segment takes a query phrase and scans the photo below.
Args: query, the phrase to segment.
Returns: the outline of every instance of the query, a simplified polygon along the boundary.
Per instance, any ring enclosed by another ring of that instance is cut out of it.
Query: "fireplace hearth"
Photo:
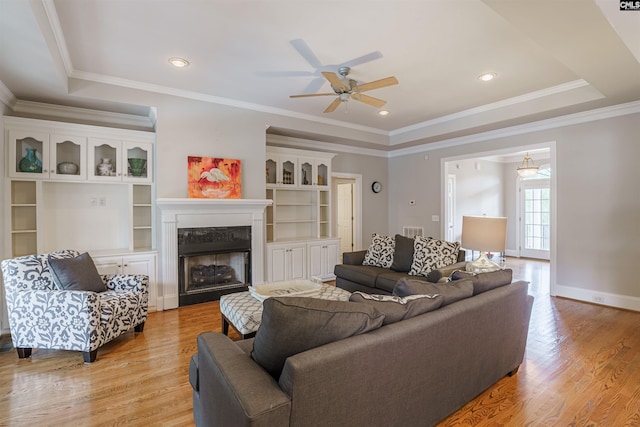
[[[246,290],[251,283],[251,226],[235,226],[231,227],[214,227],[178,228],[179,305],[184,306],[219,299],[221,295]]]

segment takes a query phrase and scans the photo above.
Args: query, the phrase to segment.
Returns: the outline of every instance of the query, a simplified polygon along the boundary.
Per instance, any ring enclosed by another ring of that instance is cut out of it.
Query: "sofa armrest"
[[[148,275],[101,275],[102,279],[108,290],[111,290],[123,292],[129,292],[144,293],[148,292]]]
[[[347,252],[343,253],[343,264],[354,265],[362,265],[363,262],[367,251],[365,250],[360,250],[362,251]]]
[[[99,294],[89,291],[61,290],[28,290],[11,292],[6,295],[8,314],[12,338],[15,346],[27,348],[32,347],[37,348],[40,343],[46,343],[46,348],[52,348],[69,350],[90,351],[92,333],[100,322],[100,311]]]
[[[458,262],[441,268],[435,269],[428,273],[427,280],[430,282],[436,283],[442,279],[450,276],[454,271],[459,270],[465,270],[466,265],[466,261],[461,261],[463,262]]]
[[[227,426],[260,426],[289,425],[291,405],[290,399],[280,388],[276,381],[248,355],[226,336],[216,332],[207,332],[199,335],[197,339],[198,349],[198,370],[199,398],[202,403],[202,417],[203,425]]]

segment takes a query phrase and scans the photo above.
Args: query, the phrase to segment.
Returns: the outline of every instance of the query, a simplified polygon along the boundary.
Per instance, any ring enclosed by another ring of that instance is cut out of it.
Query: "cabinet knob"
[[[124,267],[127,267],[128,265],[129,264],[124,264]]]

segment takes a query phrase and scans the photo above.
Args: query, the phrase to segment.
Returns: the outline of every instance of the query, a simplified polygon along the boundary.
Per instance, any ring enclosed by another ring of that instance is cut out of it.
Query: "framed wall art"
[[[240,199],[242,195],[241,174],[241,161],[236,159],[216,158],[193,156],[188,156],[188,198]]]

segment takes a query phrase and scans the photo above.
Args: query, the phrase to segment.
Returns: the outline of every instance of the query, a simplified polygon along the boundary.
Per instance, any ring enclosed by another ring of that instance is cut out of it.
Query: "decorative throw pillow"
[[[362,265],[375,266],[385,268],[390,268],[393,262],[394,255],[395,241],[394,237],[381,235],[374,233],[372,236],[372,240],[366,253]]]
[[[89,254],[85,252],[74,258],[58,259],[50,256],[48,259],[49,268],[54,282],[59,290],[74,290],[100,292],[106,291],[106,287],[99,274],[92,259]]]
[[[395,271],[402,272],[406,272],[410,271],[413,260],[414,250],[414,239],[403,236],[399,234],[395,234],[395,244],[393,262],[390,268]]]
[[[356,291],[350,297],[349,301],[363,303],[373,307],[385,315],[383,325],[394,323],[406,319],[437,309],[442,305],[444,298],[440,295],[435,294],[415,295],[404,297],[389,295],[372,295]]]
[[[393,290],[392,294],[401,297],[406,297],[410,295],[435,294],[440,294],[443,298],[443,306],[447,305],[466,298],[473,296],[473,282],[470,280],[463,280],[441,283],[434,283],[417,280],[402,278],[397,283]]]
[[[460,242],[449,242],[428,237],[417,236],[414,240],[414,256],[409,275],[421,275],[426,277],[430,271],[456,263],[460,246]]]
[[[254,340],[251,357],[278,381],[287,358],[291,356],[322,345],[379,328],[383,323],[384,315],[372,307],[347,301],[338,301],[299,297],[275,297],[264,300],[262,320]]]
[[[473,283],[474,291],[474,295],[485,292],[492,289],[512,283],[512,269],[505,269],[503,270],[498,270],[491,272],[478,273],[476,274],[469,272],[458,270],[454,271],[449,277],[449,281],[466,280],[471,280]]]

